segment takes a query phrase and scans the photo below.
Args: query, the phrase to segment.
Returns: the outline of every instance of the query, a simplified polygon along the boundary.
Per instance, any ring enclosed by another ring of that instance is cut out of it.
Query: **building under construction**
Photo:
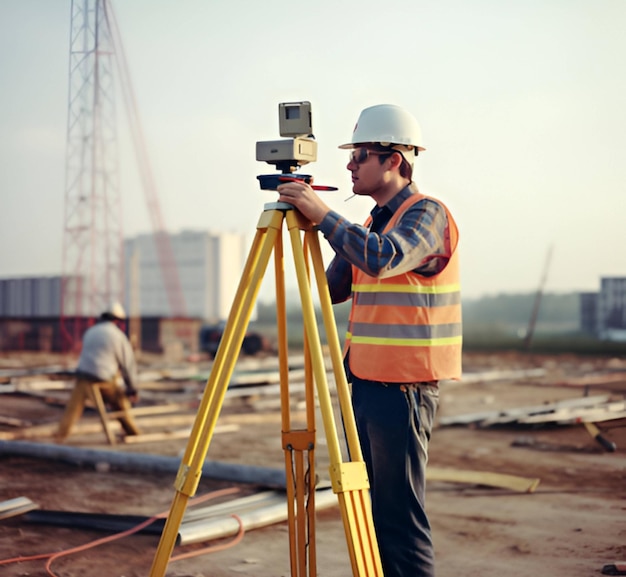
[[[172,314],[158,258],[154,235],[144,234],[126,240],[124,262],[126,285],[124,305],[129,314],[129,331],[134,338],[136,346],[148,351],[162,352],[171,347],[181,346],[186,351],[194,353],[198,345],[199,331],[203,323],[225,319],[228,315],[245,260],[245,235],[233,233],[211,233],[204,231],[185,231],[171,236],[170,240],[179,275],[181,290],[187,304],[186,314],[182,317]],[[0,279],[0,350],[27,350],[62,351],[63,340],[60,331],[62,283],[85,284],[86,280],[79,277],[65,278],[61,275],[51,276],[10,278]],[[66,310],[66,321],[71,332],[74,328],[72,319],[77,318],[82,326],[84,320],[73,310]]]
[[[600,279],[600,292],[586,292],[580,294],[581,330],[605,340],[626,341],[626,277],[605,277]]]

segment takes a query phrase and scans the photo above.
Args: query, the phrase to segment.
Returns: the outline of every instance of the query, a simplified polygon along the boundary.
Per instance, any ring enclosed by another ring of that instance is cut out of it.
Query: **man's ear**
[[[403,161],[403,157],[400,152],[395,152],[389,157],[390,163],[390,168],[393,169],[399,169],[399,168]]]

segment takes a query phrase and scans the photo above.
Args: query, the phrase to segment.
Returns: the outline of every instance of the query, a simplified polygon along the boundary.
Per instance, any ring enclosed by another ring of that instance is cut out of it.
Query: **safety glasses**
[[[368,159],[370,155],[377,155],[379,156],[390,155],[394,152],[382,151],[377,151],[369,149],[362,147],[351,150],[350,157],[350,161],[358,165],[362,164]]]

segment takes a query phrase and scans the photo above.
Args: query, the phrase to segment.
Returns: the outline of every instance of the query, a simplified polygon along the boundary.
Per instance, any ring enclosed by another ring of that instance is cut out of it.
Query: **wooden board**
[[[566,407],[592,407],[606,402],[610,399],[610,395],[599,395],[592,397],[579,397],[557,401],[552,403],[546,403],[539,405],[509,408],[509,409],[496,410],[453,416],[440,416],[437,421],[440,426],[459,425],[476,424],[480,426],[489,426],[495,424],[502,424],[515,422],[520,418],[528,417],[532,415],[549,414]]]
[[[427,467],[426,472],[426,477],[428,481],[435,481],[481,485],[507,489],[524,493],[533,493],[539,484],[540,479],[536,478],[529,478],[499,473],[479,471],[473,471]]]
[[[531,415],[518,419],[518,423],[527,424],[554,423],[560,425],[581,423],[585,421],[590,422],[597,422],[624,418],[626,415],[626,401],[618,401],[614,402],[602,403],[594,406],[584,407],[571,407],[559,409],[551,413]]]

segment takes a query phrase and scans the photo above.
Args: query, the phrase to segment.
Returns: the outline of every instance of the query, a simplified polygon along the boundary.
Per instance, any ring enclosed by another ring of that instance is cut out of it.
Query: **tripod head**
[[[256,143],[256,160],[274,165],[283,175],[291,175],[291,177],[308,183],[312,178],[308,175],[295,174],[296,169],[304,165],[317,160],[317,144],[312,132],[312,120],[311,105],[309,101],[279,103],[279,125],[280,135],[289,138],[271,141],[260,141]],[[282,181],[277,173],[273,175],[261,175],[257,177],[263,190],[275,190]]]

